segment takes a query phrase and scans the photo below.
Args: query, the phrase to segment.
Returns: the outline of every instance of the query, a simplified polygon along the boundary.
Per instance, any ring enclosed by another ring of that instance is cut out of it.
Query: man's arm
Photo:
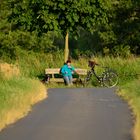
[[[78,73],[74,67],[72,65],[72,70],[74,74],[75,72],[78,76]]]
[[[66,66],[64,66],[61,68],[61,72],[63,76],[64,75],[68,73],[67,70]]]

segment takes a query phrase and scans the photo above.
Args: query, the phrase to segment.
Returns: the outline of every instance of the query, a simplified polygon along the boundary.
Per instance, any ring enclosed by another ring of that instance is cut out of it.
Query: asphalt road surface
[[[115,89],[97,88],[98,89],[87,88],[75,89],[69,88],[71,89],[49,89],[49,97],[45,100],[39,103],[34,106],[32,111],[30,112],[28,116],[9,126],[0,133],[0,140],[132,140],[131,133],[133,125],[131,113],[127,104],[122,100],[115,94]]]

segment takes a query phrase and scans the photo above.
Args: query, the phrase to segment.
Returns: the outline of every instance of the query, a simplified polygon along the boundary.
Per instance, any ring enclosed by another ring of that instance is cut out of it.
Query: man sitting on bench
[[[71,64],[71,60],[67,60],[67,61],[63,66],[60,71],[63,76],[64,81],[67,86],[68,84],[68,86],[73,84],[72,81],[72,75],[75,71],[76,73],[75,69]]]

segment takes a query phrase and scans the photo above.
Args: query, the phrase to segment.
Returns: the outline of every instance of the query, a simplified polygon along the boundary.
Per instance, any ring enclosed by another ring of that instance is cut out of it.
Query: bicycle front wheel
[[[106,87],[110,88],[115,87],[118,83],[118,75],[113,71],[108,71],[104,73],[103,78],[103,85]]]

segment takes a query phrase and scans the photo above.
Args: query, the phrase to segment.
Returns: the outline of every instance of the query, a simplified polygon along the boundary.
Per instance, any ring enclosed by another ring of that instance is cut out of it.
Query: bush
[[[12,31],[14,32],[9,31],[9,34],[1,33],[0,34],[0,55],[2,59],[9,60],[14,60],[18,59],[20,51],[23,50],[37,52],[44,52],[44,53],[54,50],[52,51],[56,50],[53,44],[52,33],[50,32],[47,34],[43,34],[43,36],[39,37],[36,32],[31,32],[31,33],[26,31],[26,32],[21,31],[17,30],[18,31]]]
[[[116,47],[115,45],[112,51],[113,55],[119,57],[117,56],[125,57],[129,57],[131,54],[130,46],[128,45],[117,45]]]

